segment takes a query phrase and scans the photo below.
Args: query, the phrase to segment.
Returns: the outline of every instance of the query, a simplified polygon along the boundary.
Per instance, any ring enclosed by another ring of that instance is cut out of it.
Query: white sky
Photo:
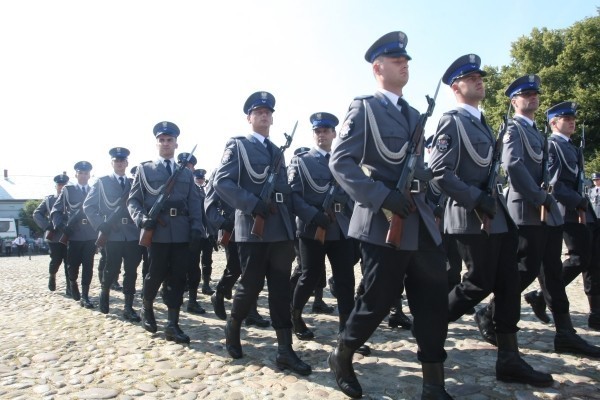
[[[74,162],[85,159],[94,165],[92,175],[100,176],[111,172],[108,149],[119,146],[131,149],[130,166],[157,157],[151,128],[158,122],[166,119],[180,126],[179,151],[189,151],[197,143],[198,167],[211,170],[218,165],[227,138],[250,131],[241,107],[250,94],[261,89],[273,93],[277,100],[271,139],[280,146],[284,141],[282,132],[289,132],[297,119],[299,123],[292,149],[313,144],[309,116],[316,111],[332,112],[342,121],[353,97],[376,91],[370,65],[362,58],[367,48],[384,33],[402,29],[408,36],[407,52],[412,56],[411,77],[404,95],[420,112],[426,107],[425,94],[433,95],[436,83],[449,64],[461,55],[473,52],[480,55],[484,64],[497,66],[510,63],[510,44],[536,27],[564,28],[581,19],[597,15],[594,0],[493,1],[311,0],[222,1],[86,0],[8,0],[0,3],[0,51],[2,62],[0,77],[0,112],[3,130],[0,151],[0,168],[9,170],[9,175],[48,175],[48,193],[54,189],[51,177],[65,170],[72,177]],[[448,88],[442,85],[434,115],[429,119],[426,136],[434,133],[440,114],[454,106]]]

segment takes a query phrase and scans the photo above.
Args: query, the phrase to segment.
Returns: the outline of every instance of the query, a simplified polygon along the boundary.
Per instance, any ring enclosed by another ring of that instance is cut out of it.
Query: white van
[[[6,238],[13,239],[17,237],[17,233],[15,219],[13,218],[0,218],[0,238]]]

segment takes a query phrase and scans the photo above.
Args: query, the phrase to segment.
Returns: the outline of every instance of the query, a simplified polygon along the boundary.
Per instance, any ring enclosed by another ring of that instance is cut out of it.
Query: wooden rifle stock
[[[51,229],[47,230],[46,231],[44,237],[45,240],[48,241],[53,241],[56,231]]]
[[[318,226],[316,230],[314,239],[319,241],[322,245],[325,243],[326,229],[319,226]]]
[[[152,239],[154,233],[154,229],[148,229],[142,228],[141,230],[141,234],[139,242],[139,245],[149,248],[151,247]]]
[[[390,227],[387,233],[386,240],[386,244],[390,245],[397,249],[400,247],[401,240],[403,235],[403,229],[404,219],[396,214],[392,213],[390,224]]]
[[[219,243],[222,247],[226,248],[228,246],[232,234],[233,233],[225,230],[222,230],[222,234],[221,239]]]
[[[67,245],[68,243],[69,238],[67,234],[63,233],[60,238],[58,242],[64,245]]]

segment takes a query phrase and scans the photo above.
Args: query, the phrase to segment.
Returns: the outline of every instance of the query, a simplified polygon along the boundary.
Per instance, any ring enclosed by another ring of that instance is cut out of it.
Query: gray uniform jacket
[[[158,243],[178,243],[189,242],[191,230],[198,230],[203,237],[205,233],[202,217],[202,204],[194,182],[192,172],[185,167],[178,176],[170,196],[159,215],[159,222],[153,235],[152,241]],[[138,168],[127,202],[128,211],[136,225],[140,227],[143,216],[147,215],[158,197],[161,188],[167,182],[169,175],[163,163],[159,160],[142,163]]]
[[[50,217],[50,213],[55,202],[58,196],[52,194],[45,197],[34,211],[33,216],[34,221],[39,228],[45,231],[46,230],[52,228],[51,223]]]
[[[51,220],[55,228],[62,224],[68,225],[69,219],[76,216],[78,211],[82,210],[72,227],[73,233],[69,238],[70,241],[82,241],[95,240],[97,236],[96,230],[92,227],[83,211],[83,203],[85,199],[84,195],[77,185],[65,185],[62,189],[51,211]]]
[[[551,182],[554,186],[554,195],[557,201],[565,222],[578,222],[578,212],[576,208],[583,198],[577,191],[578,175],[578,171],[583,167],[579,165],[578,156],[580,149],[557,135],[553,134],[550,136],[549,149],[549,165],[550,175],[552,178]],[[586,213],[586,220],[591,223],[594,219],[590,206]]]
[[[597,217],[600,217],[600,187],[594,186],[593,186],[589,189],[588,194],[588,198],[589,196],[591,206],[595,213]]]
[[[277,202],[276,198],[271,198],[272,213],[266,218],[262,240],[250,233],[254,222],[251,214],[258,202],[260,194],[272,162],[270,153],[264,145],[251,134],[246,137],[239,137],[231,138],[226,145],[221,164],[217,169],[213,181],[214,188],[221,199],[236,209],[235,216],[235,242],[273,242],[293,240],[294,236],[292,225],[290,188],[287,184],[285,166],[283,162],[276,177],[275,191],[282,202]],[[280,152],[279,148],[269,141],[274,158]]]
[[[467,150],[468,145],[459,136],[458,126],[455,117],[461,121],[473,150],[480,157],[487,158],[495,143],[494,137],[491,130],[463,108],[458,108],[445,113],[439,121],[429,162],[434,174],[433,186],[449,195],[444,216],[444,232],[451,234],[481,234],[481,223],[474,211],[477,201],[487,183],[489,172],[489,166],[481,166],[475,162]],[[508,224],[514,225],[507,211],[504,197],[500,191],[497,197],[497,214],[491,221],[490,226],[490,234],[504,233],[508,231]]]
[[[223,201],[222,200],[214,189],[212,177],[208,181],[206,188],[206,197],[204,201],[204,206],[206,218],[206,223],[212,233],[219,230],[222,224],[229,218],[233,220],[235,217],[235,209]]]
[[[125,177],[125,189],[122,189],[119,182],[114,175],[108,175],[100,178],[95,182],[84,202],[84,211],[93,228],[97,230],[103,222],[106,222],[110,218],[117,207],[121,206],[117,216],[108,235],[108,241],[135,241],[139,239],[140,231],[138,227],[133,223],[126,206],[126,202],[131,186],[131,180]],[[122,197],[124,201],[119,201]]]
[[[335,178],[341,186],[355,202],[349,228],[349,236],[375,245],[386,246],[386,237],[389,227],[389,223],[381,207],[385,199],[394,188],[400,176],[402,166],[392,155],[392,160],[383,157],[390,152],[399,153],[410,138],[420,116],[417,110],[410,108],[408,122],[398,108],[384,95],[378,91],[374,96],[357,97],[351,104],[332,153],[329,166]],[[441,236],[435,222],[431,208],[426,204],[425,195],[423,192],[412,195],[417,211],[409,215],[404,221],[404,229],[399,250],[418,250],[419,215],[425,224],[434,242],[439,245],[441,241]],[[363,100],[369,104],[377,123],[380,141],[376,143],[372,128],[368,121]],[[418,169],[424,170],[423,154],[416,165]]]
[[[540,212],[541,207],[546,197],[546,191],[542,189],[543,174],[542,169],[542,160],[544,149],[544,138],[541,133],[522,118],[516,116],[509,121],[507,131],[504,137],[504,141],[502,157],[503,166],[508,175],[509,187],[507,199],[508,212],[517,225],[541,225]],[[550,226],[558,226],[563,224],[563,219],[558,207],[554,207],[547,213],[546,224]]]
[[[296,219],[297,233],[300,237],[314,239],[317,228],[311,221],[319,211],[323,211],[322,206],[324,201],[328,194],[333,177],[328,165],[329,161],[318,150],[313,148],[309,151],[299,154],[293,158],[288,168],[288,182],[292,189],[292,197]],[[337,186],[334,192],[334,202],[331,210],[327,210],[336,218],[326,230],[325,240],[339,240],[348,237],[348,232],[351,213],[351,203],[341,187]]]

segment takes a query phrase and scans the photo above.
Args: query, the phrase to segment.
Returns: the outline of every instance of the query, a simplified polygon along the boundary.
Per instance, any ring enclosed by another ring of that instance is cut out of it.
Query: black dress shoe
[[[99,308],[100,312],[104,314],[108,314],[109,312],[109,291],[105,289],[101,289],[101,291],[99,299]]]
[[[206,313],[206,310],[196,301],[189,301],[187,307],[187,312],[194,314],[200,315]]]
[[[210,286],[210,285],[209,281],[204,281],[201,290],[203,294],[207,295],[211,295],[215,293],[215,292]]]
[[[50,274],[49,277],[48,285],[48,289],[51,291],[55,291],[56,289],[56,278],[55,274]]]
[[[92,309],[96,307],[95,306],[89,299],[89,297],[85,296],[81,296],[80,303],[81,306],[88,309]]]
[[[355,352],[364,356],[368,356],[371,354],[371,350],[370,347],[365,344],[364,344],[358,348]]]
[[[73,299],[73,300],[78,301],[82,298],[81,297],[77,281],[70,281],[71,295]]]
[[[243,357],[242,347],[241,346],[240,333],[241,325],[239,321],[234,319],[230,317],[227,321],[225,328],[226,344],[226,349],[230,356],[234,359],[239,359]]]
[[[141,317],[131,308],[125,308],[123,311],[122,315],[125,320],[132,322],[139,322],[141,321]]]
[[[491,313],[487,306],[477,311],[474,318],[477,324],[480,333],[483,339],[487,342],[495,346],[497,346],[496,334],[494,325],[492,320]]]
[[[330,314],[334,312],[335,308],[331,306],[329,306],[322,300],[314,300],[312,307],[312,311],[313,313],[322,314]]]
[[[328,280],[328,285],[331,295],[335,298],[337,298],[337,294],[335,286],[335,283],[332,276]]]
[[[252,312],[252,310],[246,318],[245,321],[246,326],[250,326],[254,325],[258,327],[264,328],[269,327],[271,323],[270,320],[264,318],[257,312]]]
[[[412,328],[412,322],[410,318],[403,313],[402,309],[398,307],[393,310],[389,315],[388,320],[388,326],[391,328],[396,328],[400,326],[404,329],[409,330]]]
[[[224,304],[224,294],[217,291],[211,297],[211,303],[213,307],[215,315],[222,320],[226,320],[227,316]]]
[[[308,328],[303,320],[301,313],[303,311],[294,309],[292,311],[292,319],[293,331],[296,337],[301,340],[310,340],[314,339],[314,333]]]
[[[190,337],[183,332],[178,325],[169,324],[164,328],[165,336],[165,340],[170,341],[177,343],[183,343],[190,344]]]
[[[556,353],[568,353],[581,355],[594,358],[600,358],[600,347],[592,345],[587,342],[574,332],[557,332],[554,339],[554,347]]]
[[[152,333],[157,333],[157,326],[153,310],[153,306],[152,303],[144,301],[143,303],[141,319],[142,325],[145,330]]]
[[[546,311],[546,304],[542,294],[537,291],[532,291],[525,294],[524,297],[525,301],[531,306],[534,313],[536,317],[545,323],[549,323],[550,319]]]
[[[353,398],[362,398],[362,388],[357,378],[352,366],[352,354],[354,353],[341,342],[328,357],[328,364],[335,377],[337,385],[346,396]]]
[[[120,291],[124,290],[123,289],[121,285],[120,285],[118,281],[115,281],[111,286],[111,290]]]
[[[591,312],[589,315],[588,320],[588,327],[593,330],[598,331],[600,331],[600,313]]]

